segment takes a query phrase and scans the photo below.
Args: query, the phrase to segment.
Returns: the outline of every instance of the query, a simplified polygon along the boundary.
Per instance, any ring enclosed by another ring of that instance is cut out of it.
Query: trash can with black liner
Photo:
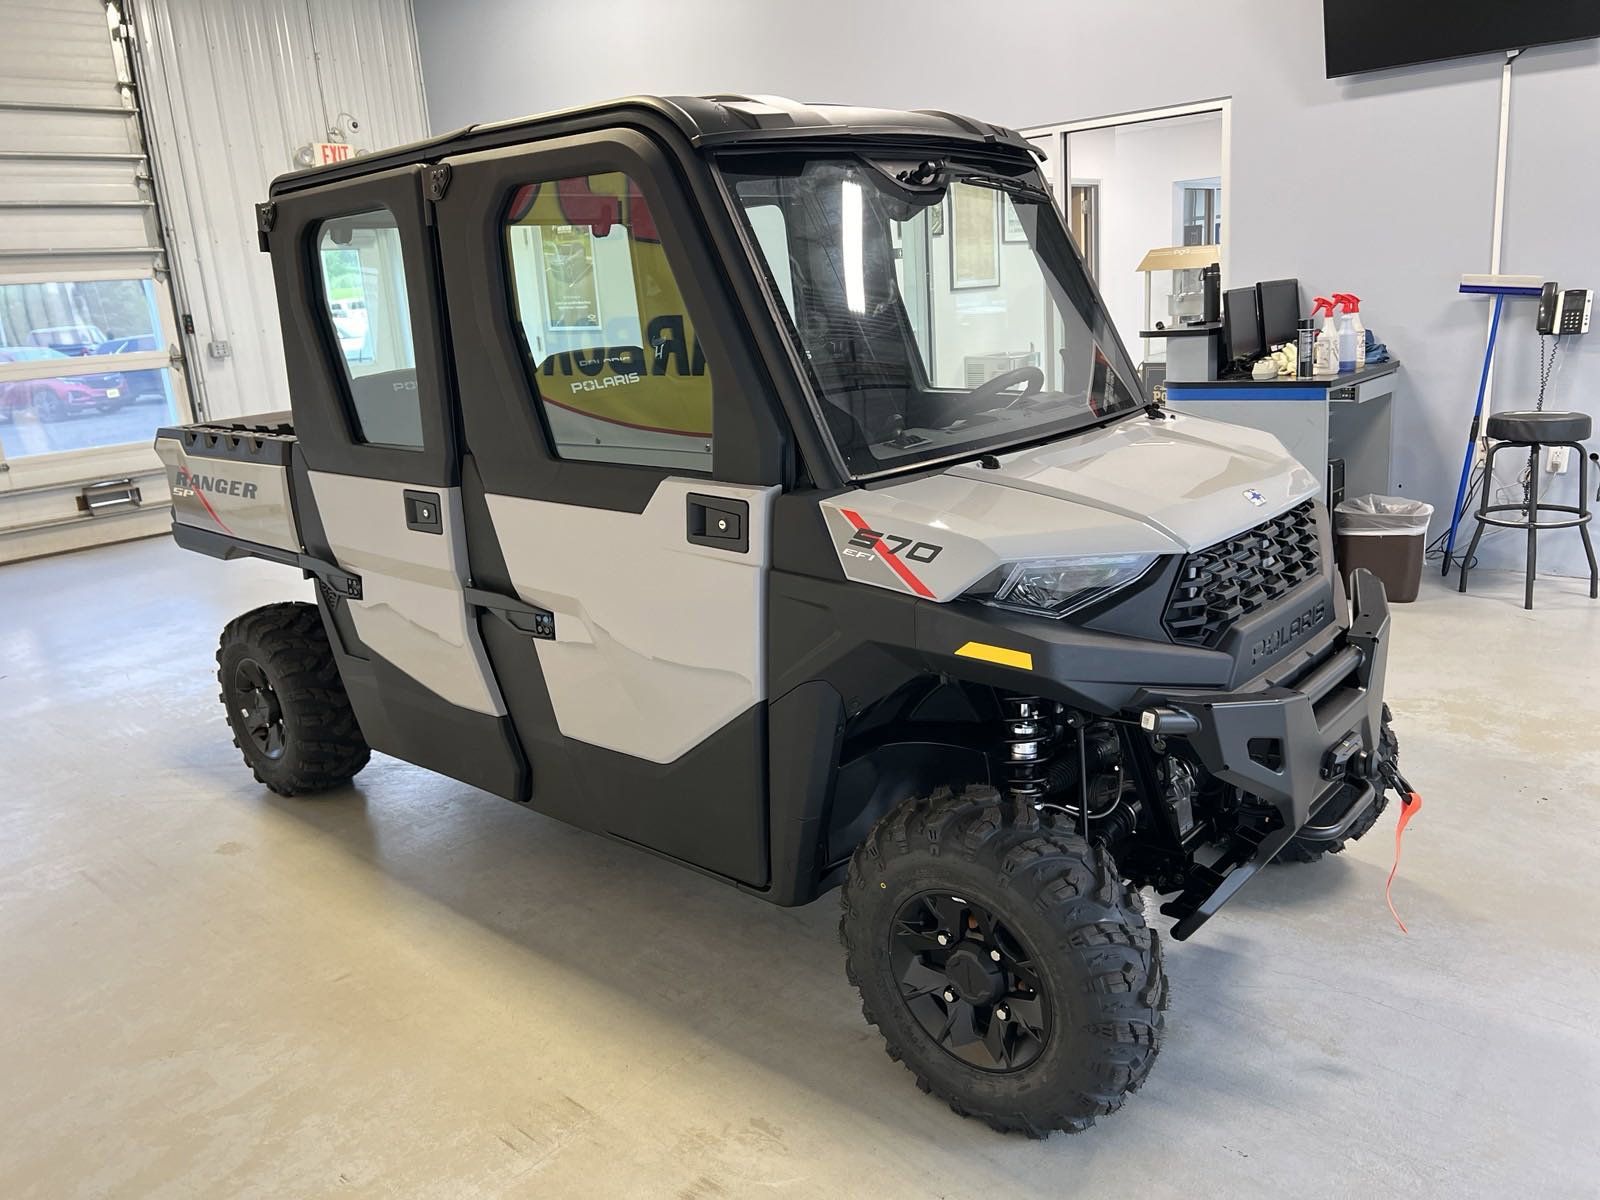
[[[1356,569],[1367,568],[1383,582],[1389,601],[1400,603],[1413,602],[1419,593],[1427,531],[1433,512],[1433,505],[1400,497],[1368,495],[1340,502],[1334,510],[1335,556],[1345,579]]]

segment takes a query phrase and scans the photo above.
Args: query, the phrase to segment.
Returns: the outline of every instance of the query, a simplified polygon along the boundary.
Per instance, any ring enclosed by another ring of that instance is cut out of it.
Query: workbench
[[[1345,497],[1392,493],[1392,402],[1400,363],[1393,359],[1358,371],[1325,378],[1279,378],[1260,382],[1248,378],[1165,383],[1165,400],[1172,409],[1273,433],[1322,484],[1326,498],[1329,460],[1343,460]]]

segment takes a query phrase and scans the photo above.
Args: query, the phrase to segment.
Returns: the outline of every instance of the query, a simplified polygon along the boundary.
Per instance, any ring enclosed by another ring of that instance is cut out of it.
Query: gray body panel
[[[366,646],[448,703],[476,712],[499,716],[506,710],[464,597],[467,558],[458,489],[440,489],[443,533],[423,532],[407,528],[404,495],[411,484],[321,472],[309,472],[311,487],[330,547],[339,566],[361,577],[363,595],[348,602],[356,630]]]
[[[1269,434],[1186,415],[1169,414],[1163,421],[1136,416],[1027,450],[999,456],[997,470],[965,462],[930,476],[868,490],[856,490],[821,502],[844,572],[852,580],[945,602],[956,598],[1003,563],[1096,554],[1180,554],[1202,549],[1250,528],[1318,493],[1318,481]],[[887,544],[863,545],[859,533],[862,523],[887,537]]]
[[[255,461],[188,454],[178,439],[164,436],[156,440],[155,449],[167,471],[172,500],[174,522],[297,553],[302,546],[292,513],[288,468],[268,461]]]
[[[674,761],[765,698],[765,598],[771,507],[779,489],[746,487],[670,478],[661,483],[643,512],[637,514],[493,494],[486,499],[517,597],[555,613],[555,639],[536,641],[539,663],[562,735],[657,763]],[[691,544],[686,539],[686,506],[689,493],[746,501],[749,505],[748,552]]]

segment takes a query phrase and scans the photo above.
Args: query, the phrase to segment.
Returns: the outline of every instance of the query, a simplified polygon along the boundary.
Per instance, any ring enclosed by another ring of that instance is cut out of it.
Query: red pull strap
[[[1408,933],[1407,928],[1395,909],[1392,900],[1391,889],[1400,864],[1402,845],[1402,836],[1409,822],[1422,806],[1422,796],[1414,791],[1408,791],[1402,799],[1401,810],[1395,832],[1395,853],[1394,862],[1386,882],[1385,893],[1386,903],[1402,933]]]

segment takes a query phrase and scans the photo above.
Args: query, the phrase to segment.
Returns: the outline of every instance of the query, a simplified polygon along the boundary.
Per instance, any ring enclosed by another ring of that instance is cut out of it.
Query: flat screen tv
[[[1600,37],[1600,0],[1324,0],[1326,73],[1329,78],[1394,67],[1582,39]]]

